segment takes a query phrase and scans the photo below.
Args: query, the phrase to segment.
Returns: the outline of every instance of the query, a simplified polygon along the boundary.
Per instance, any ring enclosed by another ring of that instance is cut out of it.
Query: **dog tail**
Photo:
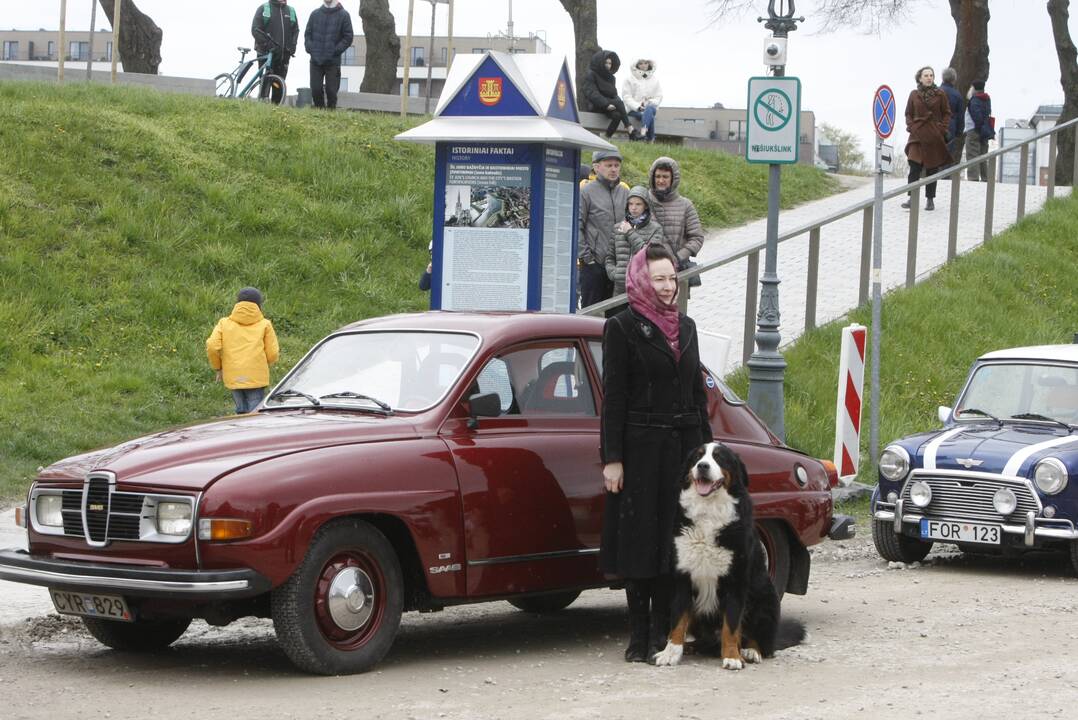
[[[807,635],[805,625],[797,620],[783,618],[780,622],[776,632],[775,643],[775,650],[781,650],[798,645],[804,641]]]

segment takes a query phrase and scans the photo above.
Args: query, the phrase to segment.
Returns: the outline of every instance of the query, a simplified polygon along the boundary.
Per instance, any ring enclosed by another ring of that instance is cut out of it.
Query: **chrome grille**
[[[109,540],[138,540],[140,536],[140,527],[143,509],[147,495],[138,493],[113,492],[109,500],[109,510],[104,536]],[[62,511],[64,535],[81,537],[85,536],[82,518],[82,504],[83,490],[67,490],[63,492]],[[103,539],[97,532],[91,532],[90,539],[100,543]],[[88,523],[92,530],[101,525],[100,518],[93,523]]]
[[[83,503],[83,513],[87,540],[93,543],[103,543],[107,537],[110,503],[109,481],[107,478],[91,477],[86,481]]]
[[[1032,511],[1039,517],[1042,505],[1027,483],[986,475],[955,476],[923,475],[916,474],[903,487],[902,498],[906,501],[905,508],[911,512],[921,512],[929,518],[953,519],[992,523],[1023,522],[1027,512]],[[1017,499],[1017,508],[1011,515],[1003,516],[996,511],[993,504],[993,496],[1001,488],[1011,489]],[[932,500],[926,508],[917,508],[910,499],[910,488],[914,481],[924,481],[932,490]]]

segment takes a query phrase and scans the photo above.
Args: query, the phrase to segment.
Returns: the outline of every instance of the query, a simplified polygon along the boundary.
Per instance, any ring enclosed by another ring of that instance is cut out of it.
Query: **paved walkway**
[[[863,217],[861,211],[822,228],[816,320],[817,326],[843,316],[857,306]],[[702,275],[702,287],[693,289],[688,311],[701,329],[731,337],[726,367],[727,372],[741,365],[746,285],[747,259],[742,259]],[[782,344],[789,344],[804,332],[808,234],[779,244],[778,265]],[[935,212],[924,211],[920,211],[917,259],[918,281],[928,276],[946,261],[949,216],[950,180],[939,183]],[[901,197],[884,202],[882,279],[884,292],[905,282],[909,211],[900,208]],[[780,233],[823,218],[873,196],[872,182],[780,213]],[[962,254],[982,244],[986,183],[962,182],[957,250]],[[766,239],[766,220],[758,220],[743,226],[709,233],[698,261],[707,262],[734,249],[747,247]],[[996,184],[993,231],[1000,233],[1016,221],[1018,186]],[[1027,187],[1026,214],[1037,212],[1045,203],[1046,187]],[[900,179],[885,180],[885,191],[905,184]],[[1068,195],[1070,187],[1055,188],[1057,196]],[[764,259],[761,251],[759,272],[762,276]],[[753,291],[758,296],[759,284]]]

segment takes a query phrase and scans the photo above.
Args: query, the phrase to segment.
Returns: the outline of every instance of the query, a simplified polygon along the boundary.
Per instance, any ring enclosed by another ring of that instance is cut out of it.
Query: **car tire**
[[[101,643],[115,650],[137,652],[158,650],[169,646],[184,634],[191,622],[191,618],[151,620],[137,620],[133,622],[124,622],[87,617],[82,617],[83,623],[89,633]]]
[[[872,530],[873,541],[879,555],[886,561],[911,563],[923,560],[931,550],[933,543],[919,540],[895,533],[893,521],[873,519]]]
[[[756,522],[757,532],[767,560],[768,572],[780,601],[785,593],[788,584],[790,571],[790,555],[789,537],[782,523],[774,520],[765,520]]]
[[[278,641],[287,656],[300,669],[316,674],[339,675],[365,672],[381,661],[392,645],[399,628],[403,607],[403,584],[400,564],[393,546],[378,529],[361,520],[340,520],[326,525],[314,535],[303,560],[288,580],[271,593],[271,613]]]
[[[536,596],[515,598],[508,601],[513,606],[523,611],[531,613],[542,614],[557,612],[566,608],[574,602],[580,595],[580,591],[570,591],[566,592],[555,593]]]

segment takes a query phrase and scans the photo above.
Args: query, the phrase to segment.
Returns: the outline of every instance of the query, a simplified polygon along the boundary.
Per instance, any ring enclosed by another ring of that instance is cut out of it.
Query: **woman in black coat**
[[[583,91],[588,101],[591,111],[604,114],[612,119],[606,131],[606,137],[610,138],[622,122],[629,131],[631,138],[635,135],[627,114],[625,106],[617,91],[615,75],[620,67],[620,60],[617,53],[601,50],[594,54],[584,80]]]
[[[651,245],[632,256],[625,280],[630,307],[606,321],[603,339],[604,393],[601,423],[601,458],[606,491],[599,566],[605,574],[625,578],[631,639],[625,653],[626,662],[645,662],[665,646],[669,629],[669,607],[674,567],[674,535],[683,461],[690,450],[711,439],[695,323],[677,312],[675,258],[664,245]]]

